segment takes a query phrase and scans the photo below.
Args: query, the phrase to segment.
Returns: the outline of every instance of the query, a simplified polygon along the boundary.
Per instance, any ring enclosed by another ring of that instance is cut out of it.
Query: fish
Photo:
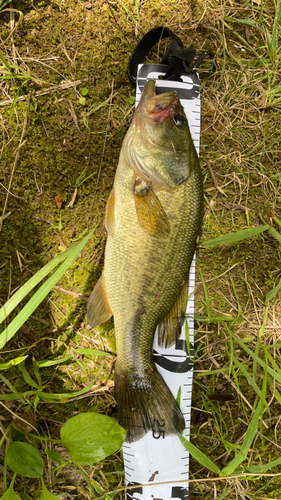
[[[135,442],[150,431],[157,437],[182,433],[185,427],[184,418],[177,402],[158,371],[153,360],[152,346],[157,325],[159,325],[158,341],[161,346],[168,347],[174,344],[180,334],[188,293],[188,275],[201,227],[203,212],[203,196],[202,175],[198,157],[191,135],[187,119],[176,92],[171,91],[156,95],[155,80],[150,80],[145,87],[129,128],[123,141],[113,187],[107,202],[105,220],[107,235],[104,268],[101,276],[89,298],[87,309],[88,322],[93,327],[104,323],[114,316],[117,357],[115,368],[115,395],[119,425],[127,430],[126,442]]]

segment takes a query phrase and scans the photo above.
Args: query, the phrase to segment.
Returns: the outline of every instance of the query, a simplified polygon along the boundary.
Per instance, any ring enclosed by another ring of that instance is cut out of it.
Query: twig
[[[76,86],[81,84],[81,80],[77,80],[75,81],[65,81],[58,85],[55,85],[46,89],[41,91],[37,91],[34,95],[36,97],[43,95],[45,95],[56,90],[62,90],[67,89],[72,87],[76,87]],[[12,105],[14,101],[12,99],[9,100],[0,102],[0,107],[3,106]],[[17,102],[27,100],[25,99],[29,96],[20,96],[17,101]]]
[[[16,30],[23,20],[24,16],[22,12],[19,10],[12,8],[8,8],[1,11],[1,14],[5,12],[16,13],[20,14],[19,15],[19,20],[17,24],[14,24],[14,25],[11,32],[7,38],[3,41],[0,42],[2,44],[0,45],[5,45],[7,42],[13,35]]]
[[[54,286],[53,289],[60,291],[68,295],[70,295],[76,298],[82,298],[83,296],[83,294],[82,293],[78,293],[67,290],[62,288],[58,286]]]
[[[67,100],[69,111],[76,127],[78,131],[82,136],[84,135],[81,131],[79,127],[77,118],[72,102],[69,100]]]
[[[222,188],[219,187],[218,183],[213,170],[209,161],[207,160],[206,159],[206,164],[211,175],[214,185],[215,188],[222,194],[227,197],[227,196],[222,189]]]
[[[21,148],[25,143],[24,137],[25,137],[27,125],[28,112],[30,103],[31,96],[31,92],[28,97],[28,99],[26,107],[26,111],[23,126],[22,132],[20,140],[19,145],[16,151],[16,155],[15,160],[13,165],[9,183],[8,189],[5,200],[2,215],[0,221],[0,231],[1,231],[6,210],[10,191],[14,173],[19,157]]]

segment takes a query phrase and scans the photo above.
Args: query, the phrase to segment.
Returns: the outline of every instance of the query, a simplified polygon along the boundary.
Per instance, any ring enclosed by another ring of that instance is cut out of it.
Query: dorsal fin
[[[187,279],[183,286],[179,295],[175,303],[172,307],[169,312],[163,320],[159,323],[158,328],[158,342],[160,347],[164,347],[166,348],[172,346],[180,336],[183,323],[185,317],[186,301],[187,303],[189,281]]]
[[[170,227],[168,217],[159,199],[153,190],[151,186],[141,179],[137,179],[134,186],[133,190],[136,210],[138,221],[142,229],[149,235],[159,238],[166,238],[170,232]]]
[[[89,298],[87,309],[87,313],[88,323],[93,327],[97,326],[104,323],[110,319],[113,314],[109,304],[105,288],[104,279],[103,274],[96,284],[94,289]]]

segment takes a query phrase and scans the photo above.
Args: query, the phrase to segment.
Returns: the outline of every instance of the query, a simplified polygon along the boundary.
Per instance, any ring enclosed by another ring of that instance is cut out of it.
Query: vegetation
[[[200,70],[202,107],[201,162],[204,175],[205,215],[201,241],[197,259],[195,365],[191,444],[182,440],[191,453],[190,491],[193,499],[277,499],[281,497],[280,425],[281,385],[280,291],[281,223],[280,210],[281,152],[279,119],[281,103],[280,65],[280,0],[252,0],[179,2],[175,0],[110,0],[85,1],[65,0],[0,0],[1,45],[0,50],[1,86],[0,255],[0,341],[1,469],[3,473],[0,494],[4,500],[124,498],[123,462],[119,450],[124,436],[114,420],[113,376],[115,356],[114,330],[111,323],[100,329],[89,330],[86,320],[86,301],[102,270],[105,233],[102,222],[106,203],[113,181],[121,144],[133,114],[134,90],[130,85],[126,70],[129,57],[138,40],[152,27],[165,24],[178,34],[186,46],[216,52],[218,70],[210,76],[208,63]],[[80,454],[72,431],[80,418],[93,429],[93,419],[102,419],[100,425],[116,426],[104,446],[105,454],[85,459],[88,449]],[[160,61],[168,42],[163,41],[150,57],[150,61]],[[18,465],[17,458],[22,453],[25,458]]]

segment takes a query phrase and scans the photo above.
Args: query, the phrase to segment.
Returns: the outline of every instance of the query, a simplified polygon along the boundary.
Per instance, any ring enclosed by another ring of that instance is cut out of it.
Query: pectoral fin
[[[166,348],[172,346],[180,336],[183,323],[185,316],[186,303],[188,295],[188,287],[189,283],[188,279],[182,287],[180,294],[177,299],[177,300],[170,310],[166,317],[159,323],[158,328],[158,342],[160,346]]]
[[[106,229],[109,234],[112,233],[113,229],[114,221],[114,217],[115,199],[115,195],[114,188],[113,188],[109,196],[106,207],[105,226]]]
[[[142,229],[149,235],[159,238],[165,238],[169,235],[170,231],[169,221],[166,213],[159,199],[151,187],[143,181],[137,179],[133,190],[136,210],[138,221]]]
[[[104,323],[110,319],[113,314],[109,305],[104,284],[104,279],[102,275],[91,294],[88,302],[87,311],[87,315],[88,323],[93,327],[97,326]]]

